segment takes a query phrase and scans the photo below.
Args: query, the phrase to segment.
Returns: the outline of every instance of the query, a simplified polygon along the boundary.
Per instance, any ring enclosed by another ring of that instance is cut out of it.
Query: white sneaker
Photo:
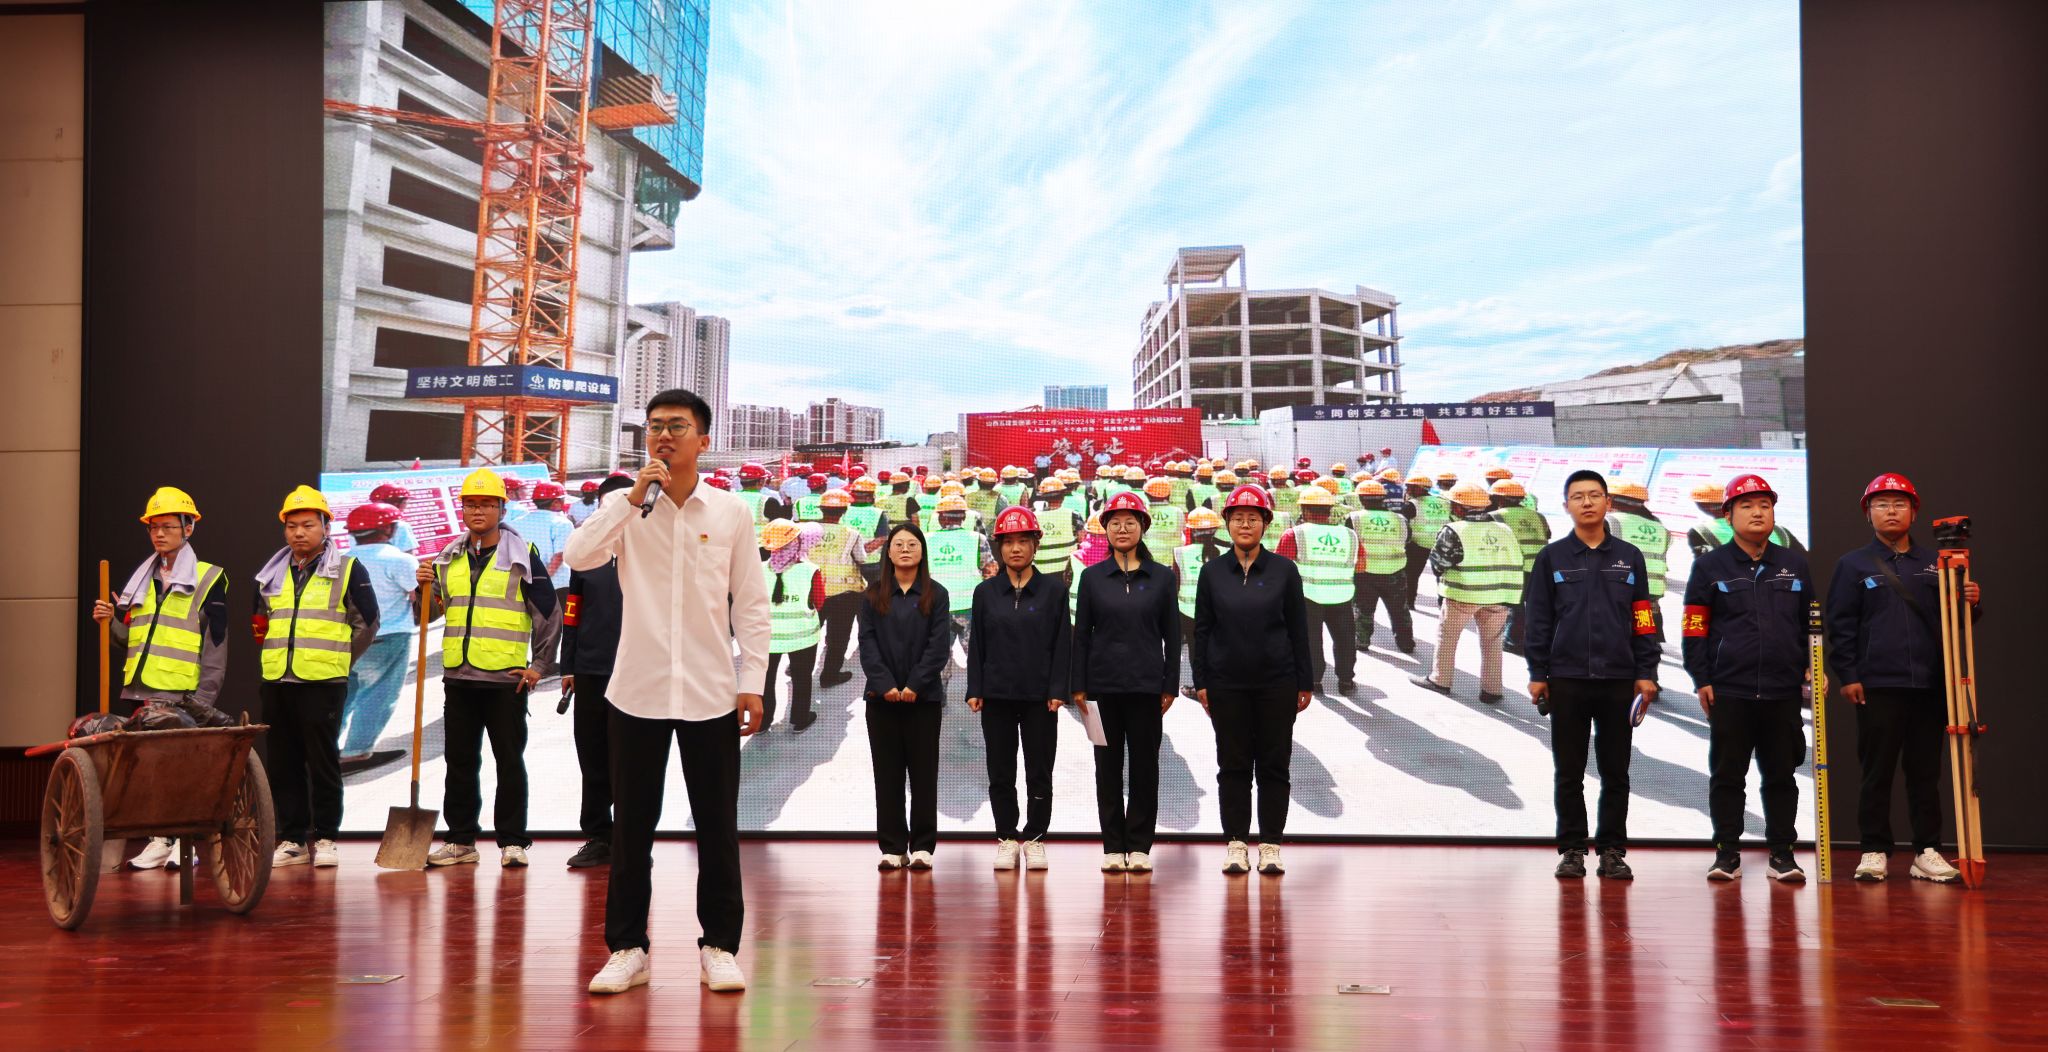
[[[995,871],[1008,871],[1017,869],[1019,850],[1019,845],[1017,841],[1008,839],[999,839],[994,866]]]
[[[174,841],[167,838],[153,837],[143,849],[129,861],[129,867],[138,870],[160,869],[174,862]]]
[[[324,868],[330,868],[338,865],[338,851],[334,841],[325,839],[314,842],[312,859],[314,866]]]
[[[1284,873],[1284,865],[1282,861],[1279,845],[1271,843],[1262,843],[1259,847],[1259,870],[1262,874],[1273,875]]]
[[[1048,860],[1045,845],[1040,841],[1034,840],[1024,844],[1023,849],[1026,870],[1041,871],[1048,869]]]
[[[1128,868],[1126,856],[1122,853],[1104,853],[1101,865],[1101,871],[1107,873],[1125,872]]]
[[[646,950],[637,947],[612,953],[604,966],[589,983],[589,992],[600,994],[621,993],[633,987],[644,985],[651,979],[651,960]]]
[[[1910,871],[1912,877],[1939,883],[1955,882],[1960,876],[1959,871],[1949,864],[1935,848],[1927,848],[1914,857]]]
[[[927,851],[912,851],[909,856],[906,863],[909,869],[920,871],[927,871],[933,868],[933,855]]]
[[[1148,853],[1144,852],[1131,852],[1126,854],[1126,869],[1131,872],[1151,872],[1153,867]]]
[[[479,862],[480,856],[473,844],[459,844],[451,842],[445,842],[429,856],[426,864],[437,867],[461,864],[475,864]]]
[[[519,868],[529,866],[529,860],[527,851],[523,846],[512,845],[501,848],[501,867],[510,868]]]
[[[1888,878],[1888,855],[1882,852],[1863,852],[1853,875],[1855,880],[1866,882],[1882,882]]]
[[[890,871],[902,869],[908,863],[905,855],[884,853],[880,857],[877,868],[882,871]]]
[[[713,992],[733,992],[746,990],[746,980],[731,952],[707,946],[700,948],[700,981]]]
[[[314,860],[303,845],[296,842],[283,841],[278,843],[273,855],[272,864],[274,868],[307,864]]]
[[[1242,874],[1250,872],[1249,849],[1245,841],[1231,840],[1226,847],[1226,862],[1222,870],[1227,874]]]

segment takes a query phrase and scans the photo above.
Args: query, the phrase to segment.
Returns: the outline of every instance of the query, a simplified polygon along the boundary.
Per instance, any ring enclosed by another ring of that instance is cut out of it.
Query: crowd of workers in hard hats
[[[1626,856],[1631,730],[1658,695],[1671,530],[1650,510],[1644,485],[1578,470],[1559,494],[1569,531],[1557,536],[1521,480],[1500,465],[1404,476],[1387,451],[1327,470],[1193,459],[1138,466],[881,469],[849,461],[703,473],[700,481],[737,499],[751,518],[768,608],[767,682],[756,730],[782,721],[799,734],[817,721],[811,690],[863,679],[883,868],[930,868],[936,845],[937,744],[947,690],[959,690],[985,733],[998,869],[1044,869],[1058,713],[1070,705],[1096,739],[1096,789],[1106,872],[1150,870],[1163,715],[1181,699],[1201,705],[1215,728],[1226,872],[1281,873],[1293,723],[1334,670],[1338,693],[1356,688],[1357,652],[1381,645],[1412,655],[1421,577],[1434,575],[1439,606],[1433,664],[1410,678],[1421,689],[1452,695],[1458,640],[1469,625],[1480,641],[1479,703],[1504,700],[1504,652],[1528,663],[1528,696],[1551,721],[1560,877],[1630,877]],[[285,546],[255,574],[254,616],[280,841],[274,864],[335,865],[344,771],[366,763],[396,704],[414,634],[441,611],[447,830],[432,865],[477,862],[481,744],[488,737],[497,766],[493,826],[503,865],[527,864],[526,694],[559,670],[582,766],[584,843],[571,866],[608,864],[613,820],[604,715],[625,601],[616,561],[577,571],[566,560],[576,530],[639,480],[622,472],[567,490],[477,470],[459,491],[463,532],[434,553],[416,550],[403,488],[384,486],[346,516],[341,546],[324,496],[303,485],[279,509]],[[1803,880],[1792,851],[1810,577],[1801,543],[1775,521],[1776,492],[1756,475],[1690,493],[1707,520],[1683,536],[1694,557],[1684,589],[1683,662],[1709,723],[1714,880],[1738,875],[1745,771],[1759,766],[1771,877]],[[1862,497],[1876,539],[1839,562],[1826,609],[1833,674],[1856,709],[1863,772],[1859,880],[1884,880],[1892,841],[1888,804],[1894,768],[1906,770],[1915,877],[1948,882],[1958,875],[1940,855],[1936,785],[1943,718],[1932,553],[1910,537],[1920,498],[1903,476],[1885,474]],[[190,496],[166,486],[142,513],[152,551],[99,616],[126,646],[121,697],[208,718],[226,672],[228,576],[189,545],[200,514]],[[1589,824],[1582,782],[1590,755],[1602,779],[1595,821]],[[165,865],[174,846],[156,839],[132,861],[139,869]],[[790,691],[785,718],[776,685],[786,665]],[[1020,749],[1026,798],[1016,799]],[[1392,638],[1376,637],[1382,608]]]

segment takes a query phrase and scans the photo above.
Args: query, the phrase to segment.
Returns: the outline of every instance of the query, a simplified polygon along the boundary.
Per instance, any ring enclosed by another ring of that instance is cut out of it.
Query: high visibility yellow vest
[[[1355,595],[1353,576],[1356,562],[1358,539],[1349,528],[1327,524],[1304,523],[1293,527],[1297,563],[1303,584],[1304,596],[1309,602],[1330,606],[1349,603]]]
[[[444,668],[453,669],[466,664],[483,671],[503,671],[528,666],[533,623],[523,595],[523,582],[501,567],[495,552],[480,576],[472,582],[469,552],[459,549],[453,558],[437,570],[448,599],[442,652]],[[531,561],[532,545],[525,557]]]
[[[820,495],[811,494],[799,498],[795,501],[794,510],[795,519],[800,522],[814,522],[823,520],[820,503]]]
[[[1039,573],[1056,574],[1063,572],[1075,550],[1077,538],[1073,513],[1063,507],[1047,509],[1038,516],[1041,538],[1033,566]]]
[[[1156,553],[1154,558],[1173,551],[1179,547],[1183,540],[1184,512],[1177,506],[1160,503],[1147,505],[1151,519],[1150,525],[1144,535],[1144,541],[1150,551]]]
[[[1618,511],[1610,513],[1610,530],[1617,536],[1640,549],[1644,557],[1650,597],[1654,600],[1661,597],[1666,591],[1667,562],[1670,533],[1662,522],[1635,513]]]
[[[1294,524],[1294,515],[1275,513],[1269,522],[1262,536],[1261,544],[1268,550],[1277,552],[1278,547],[1281,536]]]
[[[1220,512],[1222,501],[1217,488],[1213,484],[1196,481],[1191,485],[1190,492],[1197,506],[1205,506]]]
[[[768,496],[767,491],[741,489],[733,493],[744,503],[748,505],[752,517],[757,525],[764,520],[763,506]]]
[[[823,525],[823,534],[817,546],[819,557],[816,561],[816,568],[824,579],[826,595],[831,596],[864,590],[866,581],[857,563],[865,558],[857,554],[853,563],[847,560],[848,553],[864,547],[864,536],[843,522],[835,524],[829,523]]]
[[[1376,575],[1404,574],[1406,567],[1406,550],[1409,534],[1409,523],[1400,514],[1382,509],[1367,509],[1355,513],[1346,520],[1358,537],[1366,556],[1367,572]]]
[[[994,489],[977,488],[966,491],[964,498],[972,515],[970,520],[977,531],[979,522],[992,521],[1002,499]]]
[[[907,502],[911,495],[907,492],[897,492],[893,491],[876,496],[873,504],[886,516],[892,525],[909,521]]]
[[[881,509],[872,504],[850,506],[842,515],[840,521],[858,532],[863,539],[873,538],[884,514]]]
[[[783,599],[775,602],[774,597],[778,574],[765,562],[761,564],[770,599],[771,631],[769,654],[786,654],[798,652],[817,645],[821,637],[821,621],[819,612],[810,608],[809,601],[813,582],[819,572],[819,568],[804,560],[799,560],[782,570]]]
[[[1298,511],[1300,492],[1299,487],[1289,486],[1278,488],[1272,492],[1275,513],[1287,515],[1291,518],[1297,515]]]
[[[1191,489],[1191,480],[1178,476],[1169,478],[1170,491],[1168,500],[1176,508],[1184,510],[1187,506],[1187,499]]]
[[[198,688],[201,670],[199,662],[204,636],[204,599],[225,574],[220,567],[202,561],[196,564],[197,583],[193,593],[171,592],[160,600],[154,573],[140,600],[129,610],[129,641],[123,669],[123,686],[139,685],[153,690],[190,693]]]
[[[999,485],[995,488],[995,492],[1010,505],[1021,505],[1029,495],[1030,487],[1022,483],[1008,483]]]
[[[1419,546],[1427,548],[1432,546],[1444,527],[1452,522],[1450,503],[1443,497],[1433,492],[1413,499],[1417,510],[1413,523],[1412,539]]]
[[[1525,574],[1531,571],[1537,554],[1549,539],[1549,527],[1540,514],[1525,507],[1512,505],[1494,511],[1494,517],[1508,526],[1514,533],[1523,555],[1523,570]]]
[[[1459,520],[1448,525],[1462,545],[1463,556],[1459,565],[1448,569],[1443,576],[1443,594],[1448,599],[1476,605],[1505,605],[1519,602],[1524,578],[1520,549],[1511,528],[1497,521]]]
[[[972,591],[982,579],[979,557],[980,536],[970,529],[957,528],[936,530],[927,535],[930,576],[947,589],[950,613],[964,613],[971,610]]]
[[[352,631],[345,608],[346,584],[356,562],[350,557],[345,562],[338,580],[309,573],[304,590],[297,588],[296,577],[287,566],[277,595],[263,597],[267,607],[268,624],[260,653],[261,674],[265,681],[279,681],[289,671],[296,679],[312,682],[347,678],[351,665]]]
[[[1179,609],[1182,615],[1189,618],[1194,618],[1199,574],[1207,560],[1202,543],[1194,543],[1178,547],[1174,552],[1174,563],[1179,574],[1178,597]],[[1227,551],[1227,547],[1219,545],[1216,550],[1219,555]]]

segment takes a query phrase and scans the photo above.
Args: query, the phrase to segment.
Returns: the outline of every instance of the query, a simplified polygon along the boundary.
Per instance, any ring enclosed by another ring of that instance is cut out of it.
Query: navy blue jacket
[[[572,571],[565,596],[558,669],[564,674],[610,676],[613,672],[621,625],[623,597],[615,560],[591,571]]]
[[[1287,686],[1298,692],[1313,689],[1310,647],[1321,643],[1310,638],[1302,580],[1296,563],[1261,547],[1248,570],[1241,565],[1234,550],[1226,548],[1204,564],[1197,580],[1195,629],[1190,653],[1195,689],[1258,690]]]
[[[1942,689],[1944,683],[1939,632],[1940,605],[1934,552],[1913,542],[1905,553],[1896,553],[1881,541],[1874,540],[1868,545],[1844,555],[1836,566],[1827,596],[1828,666],[1837,683],[1882,688]],[[1907,593],[1919,604],[1920,614],[1901,598],[1879,568],[1880,560],[1887,562]],[[1973,623],[1982,611],[1972,608]]]
[[[1176,695],[1181,641],[1176,578],[1173,570],[1151,559],[1142,559],[1137,569],[1128,574],[1118,569],[1113,555],[1083,570],[1076,607],[1072,655],[1071,690],[1095,696],[1118,694]]]
[[[1761,557],[1753,560],[1732,541],[1696,558],[1685,588],[1682,645],[1685,667],[1696,689],[1711,685],[1717,702],[1726,699],[1787,701],[1798,700],[1810,659],[1807,643],[1808,605],[1815,595],[1805,554],[1768,543]]]
[[[972,598],[967,659],[967,697],[1030,701],[1065,700],[1068,696],[1070,628],[1068,617],[1068,591],[1062,579],[1034,572],[1021,590],[1014,586],[1006,569],[976,585]]]
[[[1531,682],[1545,682],[1553,678],[1655,680],[1661,649],[1657,640],[1645,561],[1638,547],[1608,533],[1598,546],[1589,548],[1573,533],[1568,533],[1539,551],[1524,587],[1525,653]]]
[[[921,585],[915,584],[907,591],[892,591],[889,612],[883,614],[871,599],[864,598],[858,617],[858,652],[865,678],[864,697],[879,701],[888,690],[908,688],[916,694],[916,704],[943,704],[944,684],[941,675],[950,656],[951,622],[947,590],[935,580]],[[920,613],[917,601],[926,588],[934,594],[930,614]],[[885,583],[892,589],[898,588],[892,575]]]

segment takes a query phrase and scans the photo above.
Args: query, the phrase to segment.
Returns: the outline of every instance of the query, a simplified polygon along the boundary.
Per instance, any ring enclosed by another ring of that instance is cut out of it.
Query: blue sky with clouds
[[[1113,406],[1130,404],[1130,351],[1177,246],[1243,243],[1253,287],[1375,287],[1399,297],[1409,397],[1437,402],[1649,358],[1671,349],[1803,335],[1796,0],[1410,3],[1084,2],[713,2],[703,195],[682,208],[677,249],[634,258],[635,300],[675,299],[733,320],[732,400],[800,407],[831,394],[887,408],[889,435],[911,441],[952,426],[956,413],[1033,405],[1045,383],[1107,383]]]

